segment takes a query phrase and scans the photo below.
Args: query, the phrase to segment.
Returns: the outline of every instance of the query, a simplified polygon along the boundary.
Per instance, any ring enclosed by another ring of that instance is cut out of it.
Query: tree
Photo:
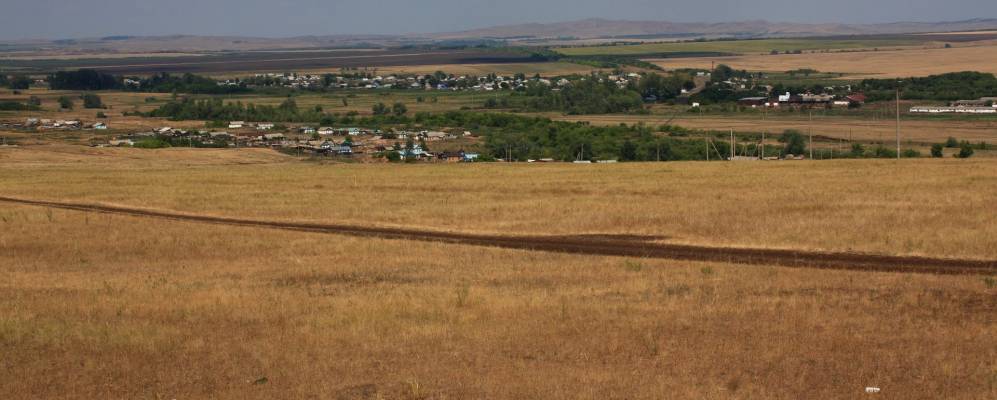
[[[374,115],[384,115],[388,113],[388,107],[383,103],[378,103],[372,106],[372,111]]]
[[[945,147],[950,148],[955,148],[959,147],[959,143],[954,137],[950,137],[946,140]]]
[[[32,81],[28,76],[22,75],[14,75],[10,80],[7,85],[13,90],[26,90],[30,88]]]
[[[56,90],[101,90],[116,89],[121,87],[122,83],[121,79],[112,75],[89,69],[81,69],[77,71],[61,71],[49,76],[49,80],[50,88]]]
[[[91,109],[99,109],[104,108],[101,98],[98,95],[90,93],[82,95],[84,108]]]
[[[956,157],[961,158],[969,158],[974,155],[974,150],[972,145],[967,141],[965,141],[960,144],[960,150]]]
[[[60,108],[68,110],[72,110],[74,106],[74,102],[73,101],[70,97],[66,96],[61,96],[58,98],[58,102],[60,106]]]
[[[865,152],[864,146],[862,144],[858,143],[853,143],[851,146],[851,151],[850,153],[851,157],[859,158],[864,156]]]
[[[806,153],[806,144],[804,136],[799,131],[793,130],[788,130],[780,137],[779,142],[784,144],[783,154],[787,154],[800,155]]]
[[[34,106],[40,106],[41,104],[41,99],[36,96],[30,96],[28,101],[27,104]]]
[[[102,112],[97,112],[96,114],[96,118],[107,118],[107,115]]]
[[[637,148],[635,144],[629,140],[626,140],[622,145],[620,151],[620,161],[635,161],[637,158]]]
[[[407,107],[402,103],[401,102],[397,102],[393,104],[392,109],[393,114],[397,116],[401,116],[405,115],[408,111]]]
[[[944,145],[939,143],[935,144],[933,144],[931,148],[931,154],[933,158],[939,158],[943,157],[943,151]]]

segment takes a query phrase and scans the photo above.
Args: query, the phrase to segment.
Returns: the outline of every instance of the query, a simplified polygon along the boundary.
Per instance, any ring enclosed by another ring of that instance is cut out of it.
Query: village
[[[342,128],[301,126],[288,130],[294,133],[275,132],[273,123],[249,123],[242,121],[233,121],[228,125],[231,131],[189,130],[166,127],[114,137],[106,142],[93,143],[93,147],[151,147],[161,147],[156,143],[168,143],[170,147],[235,148],[269,148],[291,154],[303,156],[316,156],[371,161],[382,159],[389,161],[410,161],[472,162],[481,159],[480,154],[461,150],[454,151],[430,151],[428,143],[450,141],[462,138],[474,139],[472,132],[451,133],[436,131],[395,131],[385,132],[363,128]]]
[[[550,79],[538,76],[528,77],[524,74],[516,74],[512,76],[504,76],[496,74],[489,74],[485,76],[453,75],[439,71],[433,74],[419,75],[395,74],[384,76],[371,73],[311,74],[301,74],[293,72],[277,73],[259,73],[247,78],[234,78],[217,81],[218,86],[230,86],[251,88],[270,87],[309,90],[317,90],[329,88],[346,89],[397,89],[455,91],[467,90],[480,91],[523,90],[531,81],[550,86],[561,87],[570,84],[569,80],[564,78]],[[635,73],[610,75],[609,79],[625,87],[629,81],[639,79],[640,75]],[[126,84],[138,85],[139,81],[130,79]]]

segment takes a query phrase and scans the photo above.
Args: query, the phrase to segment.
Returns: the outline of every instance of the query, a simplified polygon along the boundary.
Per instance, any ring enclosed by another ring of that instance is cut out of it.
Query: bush
[[[969,158],[974,155],[974,150],[972,145],[968,142],[961,142],[959,154],[958,152],[957,156],[959,158]]]
[[[851,154],[850,152],[851,157],[859,158],[864,157],[865,153],[865,150],[863,145],[859,143],[853,143],[851,146]]]
[[[385,158],[390,162],[397,162],[401,161],[401,155],[396,151],[389,151],[385,153]]]
[[[940,144],[936,144],[932,145],[931,150],[931,154],[933,158],[939,158],[943,157],[943,151],[944,145],[939,143]]]
[[[902,152],[902,157],[907,158],[917,158],[921,157],[921,153],[918,151],[914,149],[907,149]]]
[[[73,100],[69,97],[65,96],[62,96],[58,98],[58,102],[60,106],[60,108],[64,109],[71,110],[74,108],[74,104]]]
[[[36,96],[30,96],[29,100],[28,100],[27,104],[33,106],[40,106],[41,104],[41,99]]]
[[[800,155],[806,153],[806,142],[803,136],[799,131],[793,130],[787,130],[779,139],[779,143],[784,143],[783,154],[787,154]]]
[[[157,137],[158,138],[151,138],[145,139],[135,142],[133,147],[147,149],[152,149],[167,148],[171,147],[170,143],[167,141]]]
[[[97,118],[107,118],[106,114],[102,112],[97,112],[96,117]]]
[[[87,93],[82,96],[84,108],[89,109],[99,109],[104,108],[101,98],[95,94]]]
[[[946,141],[945,143],[945,147],[950,148],[955,148],[959,147],[959,144],[957,140],[953,137],[949,137]]]
[[[39,109],[38,107],[33,105],[10,101],[4,101],[0,103],[0,111],[35,111]]]

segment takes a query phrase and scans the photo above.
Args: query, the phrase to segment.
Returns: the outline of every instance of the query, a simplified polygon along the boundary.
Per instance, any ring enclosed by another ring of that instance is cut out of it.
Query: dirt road
[[[997,275],[997,260],[976,260],[804,251],[779,249],[734,248],[668,244],[653,242],[659,238],[652,237],[595,235],[564,236],[505,236],[395,228],[256,220],[133,208],[117,206],[24,199],[0,196],[0,202],[90,212],[204,223],[277,229],[390,239],[424,241],[529,250],[579,254],[700,261],[725,262],[752,265],[770,265],[790,267],[866,271],[964,275],[968,274]]]

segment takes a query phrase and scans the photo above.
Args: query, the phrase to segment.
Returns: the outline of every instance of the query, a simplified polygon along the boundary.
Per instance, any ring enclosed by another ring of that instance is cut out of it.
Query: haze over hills
[[[545,38],[567,37],[588,38],[664,35],[722,35],[756,37],[812,36],[819,35],[864,35],[964,31],[997,28],[997,19],[976,19],[947,22],[903,22],[876,24],[846,24],[836,23],[814,24],[756,21],[742,21],[719,23],[682,23],[663,21],[635,21],[596,19],[543,24],[537,23],[501,26],[459,32],[431,35],[437,38],[453,39],[460,38],[522,38],[526,37]]]
[[[720,23],[686,23],[662,21],[636,21],[596,19],[550,23],[534,23],[491,27],[458,32],[399,35],[317,35],[276,38],[225,36],[170,35],[166,36],[114,36],[99,38],[51,40],[25,40],[0,42],[0,52],[9,57],[20,52],[92,53],[183,52],[275,50],[346,47],[353,48],[398,46],[487,39],[509,40],[514,43],[519,40],[570,38],[582,39],[640,37],[678,37],[685,38],[706,37],[710,38],[731,37],[741,38],[864,35],[965,31],[997,29],[997,19],[976,19],[946,22],[903,22],[876,24],[848,24],[836,23],[814,24],[760,21],[740,21]]]

